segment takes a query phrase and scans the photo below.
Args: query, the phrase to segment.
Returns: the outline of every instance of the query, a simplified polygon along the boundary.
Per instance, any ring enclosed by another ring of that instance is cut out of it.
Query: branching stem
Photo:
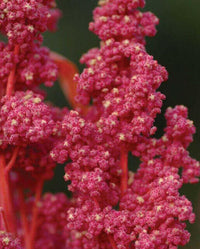
[[[19,148],[20,147],[15,147],[11,158],[9,162],[6,166],[5,171],[6,174],[8,175],[8,174],[14,165],[18,154]]]
[[[6,92],[6,96],[10,96],[9,97],[12,95],[14,87],[15,81],[16,68],[16,64],[14,64],[13,68],[10,73],[8,77]],[[18,55],[19,51],[19,45],[16,45],[14,49],[14,55]]]
[[[16,234],[16,222],[13,210],[13,205],[10,192],[9,185],[9,179],[5,173],[6,162],[5,161],[5,156],[2,154],[0,154],[0,187],[1,203],[2,201],[1,206],[2,206],[5,213],[5,219],[7,223],[8,228],[8,232],[12,232],[12,233]]]
[[[8,231],[8,225],[6,220],[5,213],[2,207],[0,207],[0,230]]]

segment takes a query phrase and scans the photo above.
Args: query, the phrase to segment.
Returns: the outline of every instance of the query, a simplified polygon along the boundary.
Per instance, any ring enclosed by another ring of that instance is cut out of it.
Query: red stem
[[[113,238],[113,236],[109,235],[107,235],[110,243],[113,249],[117,249],[117,247]]]
[[[15,147],[11,158],[5,169],[5,172],[7,175],[12,168],[13,167],[17,157],[19,149],[19,147]]]
[[[6,92],[6,95],[10,97],[12,94],[14,87],[15,81],[16,65],[15,63],[13,67],[13,68],[10,73],[8,77]],[[19,45],[16,45],[14,49],[14,55],[17,55],[19,52]]]
[[[8,232],[16,233],[15,217],[14,215],[12,202],[10,193],[9,184],[9,180],[6,174],[5,173],[5,166],[6,168],[5,158],[3,154],[0,154],[0,186],[1,204],[5,213],[5,218],[8,225]]]
[[[37,217],[38,219],[38,203],[40,200],[42,192],[43,185],[44,181],[42,180],[40,180],[37,184],[36,188],[35,199],[35,200],[32,213],[32,221],[30,231],[29,243],[26,249],[34,249],[35,245],[35,239],[36,233],[38,222]]]
[[[2,207],[0,207],[0,230],[3,230],[7,232],[8,230],[8,225],[6,220],[5,213]]]
[[[120,187],[121,191],[121,195],[122,197],[124,193],[127,189],[128,183],[128,153],[123,151],[121,151],[120,162],[120,166],[122,171],[121,180],[121,185]]]
[[[20,187],[18,190],[19,201],[20,211],[21,223],[23,228],[24,234],[24,238],[25,248],[28,248],[29,240],[29,230],[27,216],[26,212],[26,208],[24,200],[24,194],[22,189]]]

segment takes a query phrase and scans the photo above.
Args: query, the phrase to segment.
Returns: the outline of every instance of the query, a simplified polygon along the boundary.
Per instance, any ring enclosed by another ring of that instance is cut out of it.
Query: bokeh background
[[[160,19],[160,23],[157,28],[159,33],[153,38],[147,38],[147,50],[158,62],[166,67],[169,73],[169,80],[161,85],[161,90],[167,97],[162,109],[164,111],[169,106],[174,106],[177,104],[185,104],[189,109],[189,116],[194,122],[197,128],[197,132],[194,137],[194,141],[189,149],[192,156],[200,161],[200,69],[200,64],[199,60],[200,54],[200,0],[147,0],[145,10],[149,10],[156,14]],[[44,35],[44,44],[52,50],[62,54],[77,64],[80,71],[84,68],[79,63],[79,57],[90,48],[98,46],[99,40],[94,34],[88,31],[88,24],[92,19],[92,11],[97,4],[97,0],[57,0],[58,7],[62,10],[63,16],[59,23],[57,32],[52,34],[48,33]],[[196,249],[200,248],[200,184],[190,185],[185,186],[181,189],[181,193],[185,195],[193,202],[194,210],[197,216],[196,223],[192,226],[188,224],[188,228],[192,235],[190,243],[183,248],[188,249]],[[67,188],[63,178],[63,165],[58,165],[55,172],[55,176],[52,181],[46,183],[45,191],[57,192],[62,191],[66,192]],[[65,106],[67,103],[59,87],[57,82],[54,87],[48,90],[48,99],[58,106]],[[162,130],[165,125],[165,121],[162,114],[156,119],[156,124],[159,128],[158,135],[162,134]],[[132,158],[131,164],[134,162]]]

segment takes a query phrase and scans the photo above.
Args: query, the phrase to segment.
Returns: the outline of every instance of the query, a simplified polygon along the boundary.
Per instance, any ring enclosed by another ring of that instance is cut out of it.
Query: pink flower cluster
[[[56,7],[54,0],[29,0],[31,1],[13,0],[10,1],[4,0],[0,4],[0,30],[1,34],[6,36],[7,42],[0,42],[0,79],[1,83],[0,88],[0,207],[2,211],[0,218],[0,248],[24,248],[31,249],[35,248],[35,244],[38,221],[38,203],[41,196],[44,180],[51,178],[53,175],[53,170],[56,164],[50,157],[50,152],[55,141],[55,131],[56,122],[61,119],[63,111],[53,107],[43,102],[45,93],[38,89],[38,86],[43,83],[50,87],[57,78],[57,66],[50,57],[50,52],[46,47],[41,47],[42,41],[42,37],[41,33],[49,30],[53,31],[56,27],[56,23],[60,15],[60,11]],[[20,238],[22,243],[15,239],[16,235]]]
[[[17,239],[13,238],[13,235],[9,233],[7,233],[4,231],[0,231],[0,248],[13,249],[23,249],[23,248],[19,240],[20,239]]]
[[[71,204],[64,193],[59,193],[54,195],[49,193],[48,193],[46,194],[45,194],[40,202],[39,206],[38,228],[37,232],[35,248],[38,249],[43,248],[45,245],[45,249],[55,249],[53,248],[61,249],[65,248],[65,242],[68,235],[67,234],[64,228],[66,224],[66,211],[70,206]]]
[[[43,99],[41,95],[35,94],[30,91],[22,92],[18,91],[14,96],[9,97],[7,96],[2,98],[1,105],[1,121],[2,139],[2,143],[6,143],[14,145],[27,144],[41,142],[46,139],[51,135],[54,126],[54,122],[52,117],[52,113],[50,108],[42,102]]]
[[[94,15],[94,23],[90,23],[89,29],[98,35],[104,41],[110,38],[113,38],[117,40],[127,39],[142,43],[145,43],[144,36],[154,36],[156,32],[155,25],[157,25],[159,21],[157,17],[153,14],[151,12],[147,12],[143,13],[135,9],[139,7],[143,8],[145,4],[145,0],[127,1],[116,1],[100,1],[100,5],[104,7],[95,8]]]
[[[87,66],[80,75],[76,74],[73,82],[70,77],[74,67],[60,56],[42,47],[42,32],[55,29],[57,20],[60,15],[53,0],[10,0],[3,0],[0,4],[0,32],[8,37],[8,43],[0,43],[0,79],[2,83],[0,87],[0,236],[0,246],[10,249],[14,248],[25,249],[66,249],[70,248],[77,249],[175,249],[188,243],[190,235],[186,228],[186,221],[193,223],[195,219],[191,202],[178,192],[184,183],[196,183],[200,174],[200,163],[189,156],[187,148],[191,142],[195,129],[193,122],[188,119],[187,107],[181,106],[166,109],[166,126],[163,136],[154,139],[157,128],[154,124],[156,116],[161,113],[162,102],[166,98],[158,89],[161,83],[167,80],[168,73],[145,49],[145,36],[155,36],[158,19],[152,13],[139,11],[145,4],[145,0],[99,0],[99,6],[94,11],[94,20],[88,27],[101,38],[100,47],[92,49],[80,59]],[[59,72],[66,95],[71,94],[69,98],[75,110],[60,109],[44,102],[45,93],[37,88],[42,82],[51,87]],[[42,190],[44,181],[51,178],[56,163],[66,163],[64,178],[72,195],[71,200],[63,193],[54,194],[46,193],[42,198]],[[134,173],[128,169],[128,154],[139,158],[140,162],[139,168]],[[77,97],[73,96],[77,81]],[[70,65],[67,69],[62,65]]]
[[[49,49],[40,47],[42,40],[41,32],[48,30],[54,30],[56,21],[60,15],[59,11],[54,9],[55,5],[54,1],[48,1],[36,0],[32,1],[14,0],[3,0],[0,4],[0,31],[8,37],[8,44],[0,43],[0,75],[1,85],[6,85],[10,71],[12,70],[14,65],[17,64],[17,68],[15,77],[16,79],[16,89],[24,90],[25,84],[32,88],[44,82],[47,86],[51,86],[56,79],[57,75],[56,65],[49,59]]]

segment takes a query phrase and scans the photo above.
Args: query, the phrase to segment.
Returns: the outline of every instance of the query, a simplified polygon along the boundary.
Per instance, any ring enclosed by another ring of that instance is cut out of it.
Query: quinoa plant
[[[99,0],[98,6],[93,13],[93,19],[88,28],[101,39],[99,48],[94,48],[82,56],[80,61],[87,66],[80,75],[75,65],[62,56],[42,46],[42,33],[48,30],[53,32],[61,13],[56,7],[54,0],[1,0],[0,5],[0,33],[8,38],[6,42],[0,42],[0,220],[0,249],[157,249],[175,249],[188,243],[191,236],[186,229],[186,221],[193,223],[195,219],[191,202],[178,191],[186,183],[197,183],[200,175],[200,163],[189,156],[187,148],[191,142],[195,129],[192,121],[188,119],[187,108],[181,105],[168,108],[165,113],[166,125],[163,135],[159,138],[155,137],[156,130],[155,119],[160,112],[165,96],[158,90],[162,82],[167,81],[168,73],[145,49],[145,36],[155,36],[158,18],[150,12],[141,12],[145,4],[145,0]],[[52,178],[57,163],[65,163],[65,185],[72,194],[71,199],[63,193],[52,194],[42,194],[44,182]],[[40,88],[41,83],[51,88],[58,76],[62,89],[72,108],[58,108],[45,101],[46,92]],[[139,168],[134,172],[128,169],[128,153],[140,159]]]

